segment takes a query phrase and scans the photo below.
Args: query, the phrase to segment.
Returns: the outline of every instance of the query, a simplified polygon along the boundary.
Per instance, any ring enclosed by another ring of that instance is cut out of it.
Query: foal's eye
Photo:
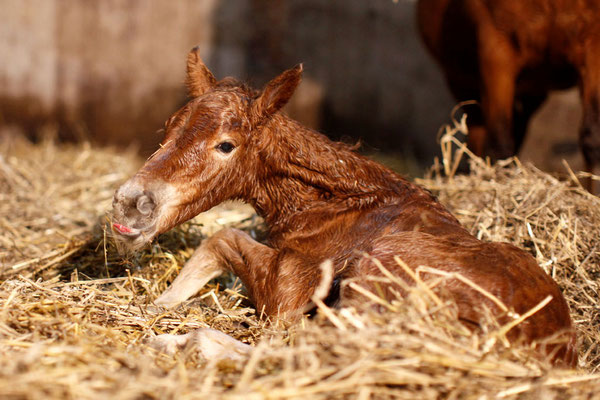
[[[216,146],[217,150],[218,150],[223,153],[230,153],[235,147],[232,143],[228,142],[222,142]]]

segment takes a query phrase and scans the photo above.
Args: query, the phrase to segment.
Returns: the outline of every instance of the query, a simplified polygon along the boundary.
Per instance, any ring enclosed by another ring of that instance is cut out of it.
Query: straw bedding
[[[496,326],[492,318],[482,335],[473,335],[455,320],[455,305],[443,301],[423,285],[417,285],[407,298],[385,302],[372,293],[370,297],[389,311],[377,313],[370,308],[334,310],[322,308],[316,317],[291,326],[285,321],[265,321],[249,306],[235,277],[225,277],[213,282],[191,301],[173,312],[156,309],[150,302],[166,287],[201,240],[223,226],[237,226],[260,238],[264,234],[261,222],[247,205],[225,204],[162,236],[146,249],[126,260],[117,254],[104,228],[114,189],[137,169],[141,162],[131,153],[80,145],[56,145],[49,141],[35,145],[18,139],[0,141],[0,398],[136,398],[356,398],[481,398],[591,398],[600,396],[600,370],[598,284],[600,269],[600,201],[580,188],[573,173],[563,181],[513,159],[492,166],[474,158],[470,174],[453,176],[457,145],[451,145],[462,125],[458,123],[441,138],[445,157],[421,183],[436,194],[474,234],[485,240],[509,241],[530,251],[561,286],[569,303],[580,341],[579,370],[552,369],[546,362],[533,358],[527,348],[507,345],[503,339],[503,328]],[[203,360],[190,348],[171,356],[157,353],[144,344],[146,338],[163,333],[184,333],[200,327],[213,327],[256,347],[249,358],[239,362]]]

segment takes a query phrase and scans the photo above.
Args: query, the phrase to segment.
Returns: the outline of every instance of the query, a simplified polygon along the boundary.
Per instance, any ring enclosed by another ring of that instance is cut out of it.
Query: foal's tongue
[[[128,227],[117,223],[113,223],[113,227],[118,231],[121,233],[132,233],[132,232],[131,228]]]

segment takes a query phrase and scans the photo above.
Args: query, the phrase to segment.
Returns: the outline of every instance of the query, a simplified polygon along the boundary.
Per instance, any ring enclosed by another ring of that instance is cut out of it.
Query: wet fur
[[[367,290],[378,290],[363,277],[382,274],[365,253],[377,258],[393,273],[412,282],[392,257],[399,256],[413,269],[423,265],[463,275],[494,295],[517,313],[525,313],[551,294],[553,299],[547,306],[511,331],[508,337],[532,342],[562,333],[564,342],[549,348],[557,361],[573,365],[576,361],[575,338],[567,305],[557,285],[538,265],[531,255],[509,244],[482,242],[473,237],[430,193],[383,166],[356,153],[351,149],[301,125],[278,111],[287,101],[300,81],[301,67],[288,70],[257,92],[230,79],[216,83],[202,63],[191,80],[193,99],[166,122],[166,138],[161,148],[115,195],[115,220],[121,223],[128,213],[135,216],[136,210],[127,209],[131,196],[152,192],[157,201],[148,237],[153,237],[226,200],[239,199],[251,204],[264,219],[269,231],[267,244],[259,244],[242,231],[226,228],[204,241],[172,286],[186,285],[186,280],[198,280],[200,287],[209,278],[229,269],[241,278],[256,309],[269,315],[299,315],[304,311],[321,279],[320,263],[332,259],[336,284],[327,302],[343,304],[365,300],[357,293],[339,282],[357,277]],[[445,282],[446,291],[457,301],[459,317],[477,327],[484,307],[496,313],[502,323],[510,321],[489,299],[459,281],[451,279]],[[228,140],[237,146],[229,155],[218,151],[218,144]],[[173,294],[175,300],[182,301],[175,292],[161,297],[161,302]],[[384,293],[392,289],[384,285]]]

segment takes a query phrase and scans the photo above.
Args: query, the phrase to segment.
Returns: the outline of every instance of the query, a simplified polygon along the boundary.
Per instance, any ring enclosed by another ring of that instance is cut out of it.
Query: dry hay
[[[474,234],[484,239],[509,241],[529,250],[562,287],[573,314],[581,346],[579,371],[553,369],[546,363],[531,357],[528,349],[504,344],[502,328],[491,323],[483,335],[473,335],[455,320],[455,306],[440,301],[427,287],[417,285],[408,297],[383,304],[389,311],[323,309],[315,318],[290,327],[281,321],[270,323],[259,318],[245,300],[234,278],[223,278],[209,285],[194,300],[174,311],[157,312],[148,304],[166,287],[203,237],[224,226],[237,226],[261,237],[261,223],[247,206],[226,204],[159,238],[153,245],[126,261],[116,254],[103,229],[114,189],[140,165],[133,154],[85,146],[57,146],[50,142],[34,145],[18,140],[0,142],[0,352],[0,397],[5,398],[269,398],[556,398],[589,398],[600,395],[598,318],[597,283],[599,268],[600,209],[598,199],[587,194],[572,181],[564,182],[513,159],[492,167],[475,158],[470,175],[453,176],[454,148],[447,147],[462,126],[459,122],[443,137],[444,161],[429,178],[418,181],[436,194]],[[244,362],[202,360],[190,348],[170,358],[145,347],[144,338],[163,333],[181,333],[209,325],[257,347]]]

